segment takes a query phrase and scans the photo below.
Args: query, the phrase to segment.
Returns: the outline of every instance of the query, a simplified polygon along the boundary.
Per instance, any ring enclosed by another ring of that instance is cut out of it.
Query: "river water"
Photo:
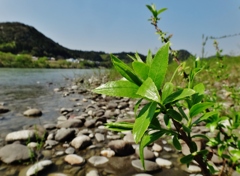
[[[28,69],[6,68],[0,68],[0,102],[10,109],[10,112],[4,114],[0,114],[0,129],[1,137],[7,134],[6,133],[22,129],[26,125],[27,125],[51,122],[55,122],[57,117],[60,115],[59,110],[62,107],[70,106],[68,101],[58,94],[54,92],[54,88],[58,88],[72,83],[71,80],[75,78],[82,77],[89,77],[94,74],[95,74],[100,70],[88,69]],[[32,108],[37,108],[43,111],[43,115],[39,118],[31,118],[23,116],[23,112],[31,107]]]

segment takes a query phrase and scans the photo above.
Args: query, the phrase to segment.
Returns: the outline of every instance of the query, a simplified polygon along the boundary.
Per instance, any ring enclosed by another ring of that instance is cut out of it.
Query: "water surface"
[[[67,98],[63,98],[60,94],[56,94],[52,89],[63,86],[67,86],[72,84],[72,79],[82,77],[89,77],[98,71],[97,70],[91,69],[27,69],[5,68],[0,68],[0,102],[4,102],[11,111],[4,114],[0,114],[0,131],[2,136],[9,132],[22,129],[26,125],[44,123],[51,122],[55,122],[57,117],[60,115],[59,110],[62,107],[70,106],[72,105]],[[43,115],[39,118],[30,118],[23,116],[23,112],[29,108],[37,108],[43,110]]]

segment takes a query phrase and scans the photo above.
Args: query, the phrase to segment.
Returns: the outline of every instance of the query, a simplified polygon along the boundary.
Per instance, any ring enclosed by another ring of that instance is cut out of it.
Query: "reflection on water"
[[[17,130],[21,129],[26,125],[43,123],[48,122],[55,122],[57,117],[59,116],[59,109],[62,107],[70,107],[74,104],[69,103],[68,99],[61,96],[53,92],[53,89],[64,85],[71,84],[71,79],[81,76],[85,77],[90,76],[95,72],[95,70],[65,69],[22,69],[4,68],[0,68],[0,102],[4,102],[10,110],[10,112],[4,114],[0,114],[0,128],[1,136],[8,132]],[[40,109],[43,111],[43,115],[39,118],[29,118],[23,116],[23,112],[31,107]]]

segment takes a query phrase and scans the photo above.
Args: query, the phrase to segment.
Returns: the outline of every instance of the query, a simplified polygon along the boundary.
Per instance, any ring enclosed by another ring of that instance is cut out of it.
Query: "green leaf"
[[[210,132],[212,132],[216,129],[217,125],[218,127],[217,122],[210,122],[212,123],[208,123],[206,126],[210,129]]]
[[[201,102],[203,99],[204,97],[205,96],[201,94],[201,95],[197,93],[196,93],[192,95],[192,104],[196,104]],[[190,106],[190,108],[191,108],[191,107]]]
[[[208,142],[207,143],[208,146],[213,147],[218,145],[218,141],[213,138],[210,138]]]
[[[136,58],[130,55],[126,55],[134,61],[136,61]]]
[[[174,102],[174,101],[183,99],[194,94],[196,92],[192,89],[185,88],[187,89],[182,89],[175,92],[171,94],[164,100],[163,104],[165,105],[169,103]]]
[[[155,13],[155,9],[153,8],[156,6],[152,5],[146,5],[146,6],[152,13],[153,15]]]
[[[218,147],[218,155],[221,157],[223,153],[226,149],[227,147],[224,145],[220,145],[222,146]]]
[[[155,113],[153,118],[152,119],[151,124],[150,122],[149,128],[152,128],[153,130],[157,130],[161,129],[161,126],[157,117],[157,115],[160,113]]]
[[[240,172],[240,165],[236,166],[236,170],[239,174]]]
[[[213,166],[211,165],[213,164],[207,163],[207,165],[209,169],[211,174],[213,174],[217,172],[217,170],[215,170]]]
[[[171,117],[175,120],[179,122],[183,121],[182,120],[182,118],[181,114],[180,114],[176,111],[172,109],[170,109],[167,111],[167,115]]]
[[[195,115],[199,115],[198,114],[203,112],[205,110],[214,105],[212,104],[214,103],[208,102],[204,102],[206,103],[201,103],[193,105],[190,110],[190,116],[191,118],[195,116]]]
[[[144,168],[145,168],[144,159],[144,147],[155,141],[164,135],[166,133],[163,131],[159,131],[154,133],[148,134],[145,133],[140,143],[139,151],[140,157],[143,167]]]
[[[135,55],[135,59],[136,58],[138,62],[143,62],[141,58],[136,51]]]
[[[181,113],[182,117],[186,119],[187,121],[188,119],[188,118],[184,111],[183,112],[182,106],[177,105],[179,106],[177,106],[179,112]]]
[[[112,62],[116,70],[125,78],[131,82],[132,82],[138,85],[141,85],[142,82],[141,81],[135,74],[132,69],[119,59],[115,56],[114,55],[110,55],[111,57]]]
[[[173,138],[173,143],[174,147],[178,150],[181,150],[182,148],[182,147],[177,136],[175,135]]]
[[[137,111],[143,99],[141,99],[143,98],[139,99],[137,103],[135,104],[134,109],[135,116],[137,116]]]
[[[134,124],[126,122],[120,122],[116,123],[107,123],[106,126],[107,128],[113,131],[128,131],[133,129],[133,126]]]
[[[201,155],[205,156],[210,152],[208,150],[204,149],[205,150],[201,150],[197,152],[197,154],[201,154]]]
[[[204,94],[205,88],[203,83],[198,83],[200,84],[195,85],[193,89],[200,94]]]
[[[222,154],[222,158],[225,158],[229,160],[232,158],[230,156],[226,154]]]
[[[162,92],[162,101],[163,101],[171,94],[172,94],[174,86],[173,85],[171,82],[166,82],[163,87]]]
[[[191,133],[191,129],[186,126],[183,124],[182,126],[184,131],[188,133],[189,135]]]
[[[163,12],[167,10],[167,8],[163,8],[157,11],[157,13],[158,15]]]
[[[160,103],[160,96],[158,91],[154,83],[151,78],[148,78],[148,79],[143,82],[143,83],[139,88],[136,94],[137,94],[143,97],[156,102]]]
[[[208,112],[206,113],[194,122],[193,124],[197,124],[201,122],[201,121],[205,121],[206,120],[210,117],[216,114],[218,114],[218,111],[210,111],[212,112]]]
[[[234,162],[238,160],[240,160],[240,150],[234,149],[236,150],[231,150],[229,151],[232,156],[233,163]]]
[[[157,18],[158,14],[156,8],[156,7],[153,3],[150,7],[150,5],[146,5],[148,9],[153,13],[151,14],[155,17],[153,18]]]
[[[164,121],[166,126],[169,126],[170,121],[170,117],[166,114],[164,116]]]
[[[180,161],[182,164],[187,164],[191,162],[193,160],[194,156],[192,154],[188,154],[190,155],[187,155],[181,158]]]
[[[197,151],[198,150],[196,142],[192,141],[191,140],[190,149],[191,154],[192,153]]]
[[[149,70],[150,67],[144,63],[142,62],[134,61],[132,64],[133,70],[134,70],[136,75],[144,81],[148,78],[148,74]]]
[[[168,65],[169,49],[170,42],[169,44],[169,42],[167,43],[161,47],[154,57],[154,58],[151,65],[148,76],[152,79],[156,86],[158,90],[160,89],[164,80],[166,73]]]
[[[100,86],[93,90],[94,93],[103,94],[111,96],[123,97],[136,98],[140,98],[140,96],[136,94],[137,91],[139,87],[135,84],[126,80],[117,80],[119,81],[115,81],[109,82]]]
[[[148,54],[146,60],[146,64],[149,66],[151,66],[152,62],[153,58],[152,60],[152,54],[150,49],[148,52]]]
[[[146,104],[140,112],[138,116],[136,118],[133,128],[133,134],[135,142],[138,144],[145,132],[148,128],[151,122],[154,115],[156,109],[157,103],[153,102],[151,103]]]

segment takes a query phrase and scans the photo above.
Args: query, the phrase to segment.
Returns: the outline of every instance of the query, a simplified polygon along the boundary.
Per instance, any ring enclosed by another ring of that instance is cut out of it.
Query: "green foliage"
[[[38,66],[43,68],[47,68],[50,67],[48,62],[48,58],[46,57],[40,57],[40,59],[39,57],[37,61],[36,61]]]
[[[14,50],[16,47],[16,43],[14,42],[7,42],[9,43],[4,43],[0,44],[0,51],[1,51],[5,52]]]
[[[115,123],[107,124],[107,128],[119,131],[126,130],[132,130],[135,142],[140,144],[140,158],[144,167],[143,148],[163,136],[171,136],[173,145],[177,150],[181,150],[181,146],[179,139],[183,140],[190,149],[190,154],[181,158],[181,162],[188,165],[194,160],[201,167],[202,175],[209,176],[216,172],[210,162],[213,152],[213,148],[217,149],[217,155],[221,157],[224,161],[224,167],[240,169],[240,138],[238,133],[240,122],[240,113],[234,110],[231,116],[223,116],[216,100],[205,96],[205,87],[203,83],[198,81],[197,76],[199,72],[203,71],[204,65],[199,59],[191,60],[191,67],[187,67],[186,64],[180,64],[173,73],[172,71],[170,77],[167,73],[170,48],[170,44],[167,39],[165,43],[152,58],[150,50],[144,62],[137,54],[131,57],[132,61],[132,68],[113,55],[111,56],[114,67],[120,74],[123,78],[117,81],[113,81],[102,85],[92,92],[115,96],[135,98],[141,99],[136,104],[134,110],[136,117],[134,124],[124,123]],[[192,133],[193,127],[198,125],[203,122],[210,130],[210,132],[217,131],[217,136],[209,137],[205,134],[196,134]],[[153,16],[151,20],[156,22],[160,19],[158,15],[167,9],[156,10],[155,5],[147,6]],[[195,138],[201,138],[207,141],[206,145],[211,148],[210,150],[204,149],[198,151]],[[179,74],[185,77],[180,80],[186,84],[174,84],[174,77]],[[157,118],[159,114],[163,114],[166,127],[160,124]],[[150,102],[141,108],[140,104],[143,99]],[[229,168],[219,173],[226,174],[231,174]],[[172,126],[176,129],[173,130]],[[225,125],[227,121],[228,125]]]
[[[15,55],[10,53],[6,53],[0,52],[0,66],[5,67],[15,67],[22,68],[31,67],[29,68],[33,67],[33,63],[32,58],[30,55],[25,54],[21,54]]]

